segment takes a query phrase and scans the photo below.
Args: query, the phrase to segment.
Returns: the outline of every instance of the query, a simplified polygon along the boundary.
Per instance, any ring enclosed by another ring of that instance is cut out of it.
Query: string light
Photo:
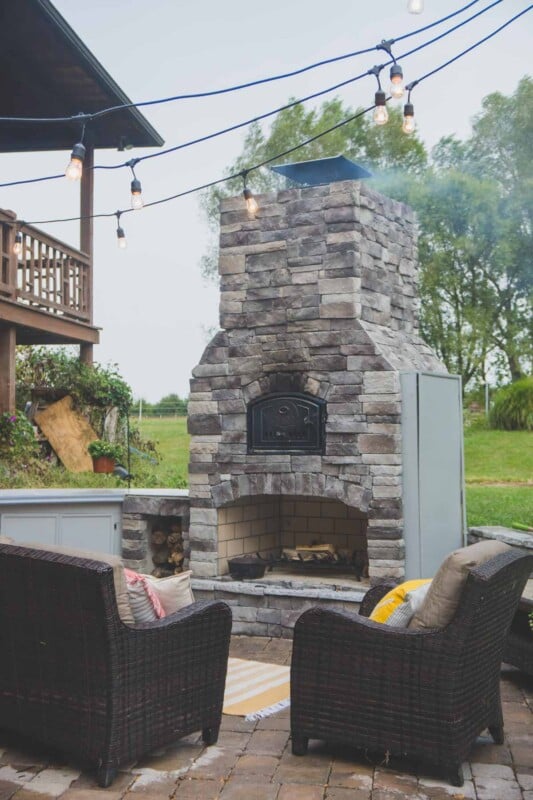
[[[17,257],[21,255],[22,251],[23,243],[23,239],[22,234],[19,229],[16,233],[14,242],[13,247],[13,252]]]
[[[127,243],[124,230],[120,224],[120,219],[122,212],[117,210],[116,214],[117,221],[117,227],[116,232],[117,238],[117,242],[119,249],[126,249]]]
[[[372,110],[379,111],[374,106],[370,106],[296,145],[285,151],[252,166],[243,172],[238,172],[151,202],[146,204],[146,207],[159,205],[221,184],[239,177],[243,178],[245,184],[243,194],[246,201],[253,200],[257,209],[257,202],[246,185],[246,177],[249,173],[280,159],[288,155],[355,120]],[[410,92],[414,86],[439,72],[488,41],[522,16],[533,9],[532,4],[510,18],[504,23],[484,37],[425,74],[405,87],[409,93],[403,117],[414,117],[414,111],[410,102]],[[34,220],[24,224],[33,225],[38,225],[67,222],[116,216],[118,225],[117,230],[118,245],[122,248],[126,247],[125,233],[120,226],[120,217],[122,213],[126,213],[127,209],[111,213],[99,213],[88,215],[57,219]],[[381,89],[379,75],[384,65],[371,68],[365,75],[374,74],[377,78],[379,90],[376,94],[376,105],[383,109],[388,118],[385,93]],[[414,122],[414,118],[406,122],[408,129]],[[422,48],[419,47],[404,56],[409,55]],[[495,5],[502,0],[497,0],[491,5]],[[33,182],[45,179],[32,179]],[[442,38],[442,35],[431,41]],[[486,9],[476,15],[484,13]],[[427,42],[425,46],[433,42]]]
[[[69,122],[73,120],[90,121],[109,113],[131,108],[138,108],[181,100],[202,98],[214,96],[238,91],[266,83],[289,78],[326,65],[369,53],[380,48],[376,46],[340,55],[311,64],[293,71],[272,76],[241,84],[210,91],[172,96],[141,102],[120,104],[91,113],[70,116],[34,118],[26,117],[0,117],[0,122],[8,121],[22,123],[54,123]],[[417,35],[441,24],[459,15],[479,2],[481,0],[471,0],[467,4],[427,25],[397,37],[394,41],[398,42]],[[124,137],[120,137],[118,150],[129,149]],[[479,13],[484,13],[490,6]],[[497,0],[498,4],[504,0]],[[466,20],[462,25],[471,20]]]
[[[414,14],[419,14],[423,12],[424,8],[424,0],[408,0],[407,9],[409,13]]]
[[[403,72],[402,67],[398,64],[394,55],[392,52],[392,45],[394,44],[394,40],[382,40],[378,48],[385,51],[389,56],[393,63],[390,69],[390,80],[391,82],[389,92],[393,98],[398,99],[402,97],[404,93],[403,80]],[[377,77],[379,77],[379,73],[377,73]]]
[[[388,112],[386,106],[386,96],[381,86],[380,75],[383,65],[376,65],[368,71],[368,74],[373,74],[376,78],[378,85],[378,89],[375,94],[374,103],[373,119],[376,125],[385,125],[388,121]]]
[[[416,126],[414,118],[414,107],[411,101],[411,90],[420,82],[416,80],[405,86],[408,93],[407,100],[404,106],[403,113],[403,118],[402,129],[404,133],[409,134],[413,133]]]
[[[66,178],[73,181],[81,180],[83,168],[83,164],[86,152],[85,147],[82,142],[78,142],[73,147],[69,164],[67,166],[65,173]]]
[[[246,180],[248,172],[243,170],[242,174],[243,182],[243,196],[245,201],[247,212],[250,217],[255,217],[259,209],[259,206],[251,190],[247,186]]]
[[[139,161],[139,159],[133,159],[126,164],[130,166],[133,176],[131,183],[131,209],[138,210],[143,209],[144,203],[142,196],[142,188],[140,180],[136,176],[134,168]]]
[[[390,72],[390,77],[391,83],[389,91],[392,97],[399,100],[404,94],[403,77],[403,71],[400,65],[395,62],[391,67]]]
[[[413,133],[415,129],[414,110],[414,106],[408,101],[404,106],[404,110],[403,112],[404,118],[402,126],[403,133],[409,134]]]
[[[180,150],[215,138],[268,118],[284,110],[292,108],[309,100],[315,99],[366,77],[370,73],[364,72],[357,76],[302,98],[240,123],[164,150],[149,154],[136,159],[136,163],[149,159],[161,157]],[[406,58],[432,44],[472,21],[503,1],[504,0],[495,0],[491,4],[465,20],[430,40],[403,54],[400,58]],[[401,36],[396,39],[382,40],[381,44],[370,49],[386,49],[391,56],[391,61],[396,62],[390,51],[391,45],[395,43],[434,26],[447,19],[456,15],[479,0],[474,0],[474,2],[438,21],[430,24],[412,33]],[[17,185],[28,184],[56,179],[63,175],[51,175],[45,177],[0,183],[0,188]],[[101,169],[110,170],[122,168],[129,165],[129,161],[118,164],[110,165],[96,165],[91,169]],[[90,115],[76,115],[84,121],[90,118]],[[50,122],[58,121],[59,118],[46,120]],[[531,9],[526,9],[517,16],[519,16]]]
[[[386,106],[386,97],[383,91],[380,90],[375,93],[375,107],[373,115],[374,122],[378,125],[385,125],[388,121],[388,112]]]

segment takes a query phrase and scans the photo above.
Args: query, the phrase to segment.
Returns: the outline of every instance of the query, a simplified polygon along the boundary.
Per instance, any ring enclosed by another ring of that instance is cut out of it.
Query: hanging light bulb
[[[247,213],[251,216],[255,216],[259,210],[259,206],[253,194],[249,188],[245,186],[243,193],[244,198],[246,203]]]
[[[135,177],[131,182],[131,205],[132,209],[138,210],[143,208],[144,203],[143,203],[141,182]]]
[[[115,215],[117,219],[117,227],[116,231],[118,248],[122,249],[126,249],[127,243],[125,233],[123,229],[120,224],[120,217],[122,212],[117,211]]]
[[[395,63],[391,66],[390,73],[391,86],[389,90],[392,97],[398,99],[402,97],[404,93],[403,78],[403,71],[400,65]]]
[[[388,112],[386,106],[386,97],[383,91],[380,90],[375,93],[375,106],[374,110],[373,115],[374,122],[378,125],[383,125],[387,123],[388,119]]]
[[[403,122],[402,127],[403,132],[407,134],[413,133],[415,129],[414,110],[414,106],[409,102],[404,105],[404,118]]]
[[[20,256],[22,252],[23,239],[21,231],[17,231],[15,236],[15,240],[13,246],[13,253],[18,256]]]
[[[68,179],[73,181],[80,180],[82,176],[83,164],[86,152],[85,146],[80,141],[73,146],[70,161],[65,171],[65,175]]]
[[[252,192],[247,186],[247,177],[248,171],[244,170],[241,174],[243,179],[243,196],[245,201],[247,212],[250,217],[255,217],[259,209],[259,205],[254,197]]]
[[[409,13],[415,14],[419,14],[423,12],[424,8],[424,0],[408,0],[407,9]]]

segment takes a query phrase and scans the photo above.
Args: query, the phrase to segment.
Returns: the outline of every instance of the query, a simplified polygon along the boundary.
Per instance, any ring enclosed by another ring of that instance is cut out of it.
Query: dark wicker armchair
[[[291,674],[291,726],[293,754],[305,755],[310,737],[344,744],[381,754],[406,756],[435,765],[457,786],[463,783],[461,766],[478,735],[487,727],[496,743],[503,743],[503,722],[500,697],[500,666],[507,633],[525,583],[533,568],[533,557],[509,551],[470,571],[457,613],[451,623],[442,630],[415,630],[392,628],[365,618],[387,589],[378,586],[367,593],[361,609],[363,615],[331,611],[317,607],[304,613],[295,625]]]
[[[105,787],[111,784],[119,765],[185,735],[201,730],[205,744],[216,743],[221,719],[232,615],[227,605],[220,602],[197,602],[157,622],[128,627],[121,622],[117,611],[112,568],[106,563],[14,546],[0,544],[0,728],[40,742],[97,769],[98,783]]]

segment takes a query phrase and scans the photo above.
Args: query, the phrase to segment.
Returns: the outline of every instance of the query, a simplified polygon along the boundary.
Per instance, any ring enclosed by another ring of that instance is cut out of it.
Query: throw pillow
[[[417,579],[404,582],[395,587],[384,596],[377,604],[370,615],[370,619],[376,622],[387,623],[393,612],[402,604],[406,601],[407,594],[413,590],[430,582],[430,579]]]
[[[146,576],[125,568],[124,572],[126,580],[129,600],[135,623],[153,622],[158,619],[166,616],[165,612],[156,594]]]
[[[416,612],[408,628],[420,629],[443,628],[452,620],[458,607],[462,590],[466,582],[469,571],[473,568],[510,549],[508,545],[496,540],[486,540],[452,552],[441,565],[434,578],[425,600],[420,610]]]
[[[409,624],[414,615],[421,607],[424,601],[430,587],[432,581],[428,581],[406,593],[405,601],[398,606],[387,619],[386,624],[391,627],[406,628]]]
[[[190,583],[191,570],[182,573],[164,578],[156,578],[152,576],[146,576],[158,598],[167,616],[194,602],[194,599]]]

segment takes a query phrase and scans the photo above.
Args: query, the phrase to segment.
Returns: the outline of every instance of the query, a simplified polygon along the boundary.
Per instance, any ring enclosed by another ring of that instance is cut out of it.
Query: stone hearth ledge
[[[211,599],[223,600],[231,606],[233,618],[232,634],[276,637],[277,638],[292,638],[294,625],[299,616],[307,609],[317,605],[334,610],[357,612],[366,590],[358,590],[348,591],[329,588],[311,588],[307,587],[298,589],[249,581],[230,581],[221,579],[199,578],[192,577],[191,583],[194,595],[196,600]]]

